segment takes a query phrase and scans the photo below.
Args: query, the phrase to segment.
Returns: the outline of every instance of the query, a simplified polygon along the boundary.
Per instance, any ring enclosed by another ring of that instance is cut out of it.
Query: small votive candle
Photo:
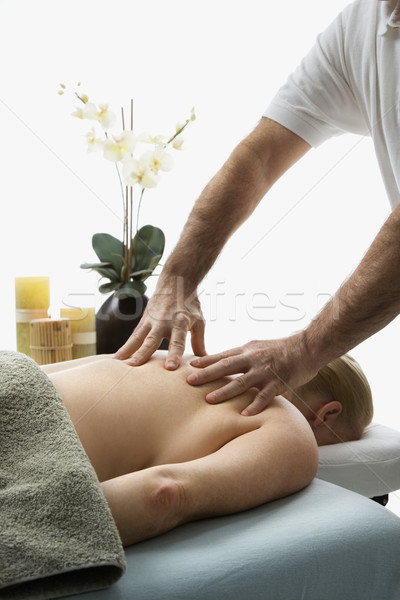
[[[30,356],[30,331],[29,324],[31,320],[35,319],[48,317],[50,302],[50,288],[49,277],[15,277],[15,284],[16,325],[17,347],[17,351],[24,353]]]
[[[61,317],[70,319],[71,323],[72,341],[72,358],[75,359],[87,356],[92,356],[96,354],[96,328],[95,311],[94,307],[76,308],[77,307],[60,308],[60,315]]]

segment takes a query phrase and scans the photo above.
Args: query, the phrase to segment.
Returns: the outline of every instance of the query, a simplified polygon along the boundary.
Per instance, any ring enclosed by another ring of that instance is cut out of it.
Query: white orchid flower
[[[173,148],[177,150],[182,150],[183,148],[184,138],[183,140],[182,136],[177,136],[179,137],[174,138],[171,145],[172,145]]]
[[[170,171],[173,167],[173,159],[163,148],[159,146],[154,151],[150,151],[145,153],[142,158],[142,162],[145,164],[155,172],[158,173],[159,170],[166,171]]]
[[[122,132],[119,136],[112,136],[113,139],[106,140],[103,145],[104,149],[104,157],[111,161],[117,162],[123,160],[125,156],[129,155],[134,152],[136,146],[137,138],[133,131],[127,130]]]
[[[144,132],[139,135],[139,141],[146,143],[152,144],[156,146],[163,146],[166,144],[167,140],[167,136],[161,135],[161,134],[153,136],[149,133],[148,132]]]
[[[84,118],[91,120],[97,120],[98,110],[96,105],[92,102],[87,102],[82,109],[83,117]]]
[[[100,122],[104,129],[108,129],[110,128],[115,124],[116,120],[116,116],[113,112],[108,110],[108,105],[106,104],[100,104],[99,107],[98,116],[97,120]]]
[[[70,114],[73,116],[80,119],[84,119],[85,117],[84,113],[84,109],[80,107],[76,107],[75,111],[72,113]]]
[[[149,167],[147,163],[143,162],[143,160],[137,160],[133,158],[124,159],[123,166],[123,174],[126,185],[131,186],[138,184],[143,188],[149,188],[156,187],[159,181],[159,175]]]
[[[88,151],[91,152],[97,151],[102,149],[104,144],[103,140],[97,137],[96,132],[92,127],[92,130],[86,134],[86,137],[88,145]]]
[[[108,109],[108,104],[100,104],[98,108],[93,102],[87,102],[83,108],[83,118],[99,121],[105,130],[106,130],[112,127],[116,121],[116,117],[114,113]]]

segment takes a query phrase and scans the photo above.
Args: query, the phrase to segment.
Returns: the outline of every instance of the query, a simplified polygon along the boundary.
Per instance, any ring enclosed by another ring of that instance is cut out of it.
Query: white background
[[[121,237],[121,202],[119,185],[113,165],[98,155],[87,154],[84,136],[89,125],[70,116],[75,104],[70,97],[57,95],[60,81],[70,87],[81,80],[82,88],[94,102],[109,102],[116,114],[134,98],[134,130],[168,134],[196,107],[197,120],[187,129],[185,151],[175,154],[174,171],[164,174],[159,187],[145,193],[140,224],[151,223],[164,229],[167,240],[165,256],[171,251],[198,194],[241,138],[251,131],[280,85],[312,45],[317,34],[348,4],[347,0],[312,0],[276,2],[265,0],[204,0],[200,3],[186,0],[114,1],[0,0],[0,94],[1,302],[1,347],[15,350],[14,297],[14,276],[50,275],[53,315],[63,303],[79,305],[81,299],[98,306],[102,300],[96,292],[97,276],[79,269],[81,262],[96,260],[91,247],[91,235],[100,230]],[[305,327],[327,299],[356,266],[390,211],[370,139],[348,135],[329,141],[303,158],[273,189],[251,217],[232,238],[201,286],[203,307],[207,322],[206,343],[210,353],[258,338],[278,338]],[[385,329],[352,351],[366,371],[374,394],[376,421],[400,428],[397,376],[399,323],[397,319]],[[154,288],[154,277],[149,284],[149,295]]]

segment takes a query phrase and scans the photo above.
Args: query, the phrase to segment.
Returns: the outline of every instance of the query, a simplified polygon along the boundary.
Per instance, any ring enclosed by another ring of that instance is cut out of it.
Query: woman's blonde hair
[[[337,421],[352,433],[352,439],[359,439],[365,427],[370,424],[373,417],[373,405],[371,389],[365,375],[357,361],[347,354],[331,362],[320,370],[314,378],[296,390],[299,395],[312,392],[324,393],[329,397],[328,401],[335,400],[342,404],[342,412]]]

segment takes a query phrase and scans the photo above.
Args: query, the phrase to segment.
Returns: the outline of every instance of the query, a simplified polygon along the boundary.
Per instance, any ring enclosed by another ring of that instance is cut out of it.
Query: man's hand
[[[128,340],[115,354],[115,358],[124,359],[131,357],[126,363],[134,366],[145,363],[158,348],[163,338],[170,340],[165,366],[168,370],[173,370],[179,367],[185,349],[186,337],[189,330],[191,334],[191,342],[193,353],[198,356],[204,356],[206,353],[204,341],[204,335],[205,325],[199,301],[196,293],[192,293],[190,297],[185,299],[179,291],[157,292],[150,299],[140,322]]]
[[[242,346],[214,355],[205,356],[194,360],[190,364],[203,369],[188,376],[187,380],[189,384],[197,385],[212,381],[228,375],[241,374],[225,385],[207,395],[206,400],[211,403],[218,403],[234,397],[251,388],[258,388],[258,393],[252,403],[242,411],[242,415],[253,415],[257,414],[267,407],[274,397],[286,391],[297,387],[309,381],[318,371],[318,365],[312,365],[308,353],[304,335],[300,333],[285,339],[265,341],[252,341]]]

